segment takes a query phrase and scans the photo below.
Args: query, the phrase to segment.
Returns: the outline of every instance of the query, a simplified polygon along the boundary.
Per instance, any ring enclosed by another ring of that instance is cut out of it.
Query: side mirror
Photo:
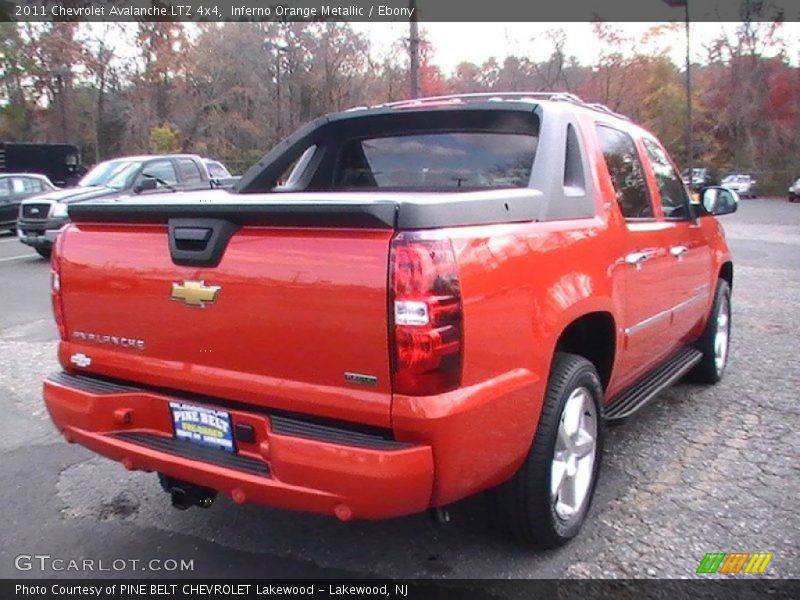
[[[738,207],[739,197],[737,193],[727,188],[718,186],[714,186],[703,189],[701,203],[705,213],[717,216],[734,213]]]
[[[151,191],[157,189],[157,181],[153,178],[142,178],[133,186],[133,192],[137,194],[141,193],[145,191]]]

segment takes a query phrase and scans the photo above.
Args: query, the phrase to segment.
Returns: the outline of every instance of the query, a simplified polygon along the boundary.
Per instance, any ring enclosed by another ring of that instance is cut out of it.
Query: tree
[[[111,140],[104,132],[109,131],[106,112],[109,89],[119,91],[119,74],[115,63],[118,58],[118,52],[113,41],[121,38],[120,24],[110,23],[91,30],[85,30],[79,38],[82,48],[83,63],[86,70],[84,80],[85,86],[91,97],[91,107],[87,112],[91,123],[94,161],[96,162],[108,154]]]
[[[126,131],[126,145],[143,152],[148,146],[150,129],[160,123],[169,122],[173,105],[176,99],[174,94],[175,82],[184,72],[185,66],[182,53],[191,46],[184,24],[173,22],[139,22],[137,26],[135,38],[136,45],[140,52],[127,94],[128,100],[127,118],[129,125]]]
[[[0,134],[5,139],[22,139],[31,131],[34,108],[34,101],[28,81],[28,74],[33,68],[32,59],[27,50],[27,45],[21,34],[20,26],[10,23],[0,23]]]
[[[171,124],[167,123],[162,126],[153,127],[150,132],[150,150],[154,153],[173,153],[179,150],[179,142],[178,144],[179,133],[175,127]]]
[[[568,69],[575,66],[575,57],[568,57],[565,52],[566,34],[564,30],[556,27],[545,32],[544,37],[546,42],[552,45],[552,50],[548,60],[540,64],[533,64],[532,67],[535,73],[537,82],[536,89],[543,91],[563,91],[570,92],[574,89],[567,76]],[[537,41],[534,37],[533,42]]]
[[[73,121],[70,117],[71,97],[76,74],[75,69],[83,65],[83,48],[76,36],[78,24],[73,22],[59,22],[55,23],[25,23],[27,42],[25,47],[31,58],[27,75],[31,78],[38,96],[44,96],[45,101],[53,108],[46,113],[45,139],[52,141],[68,141],[74,139]]]
[[[483,91],[483,86],[481,80],[481,68],[471,62],[462,62],[457,65],[454,75],[449,82],[454,93],[473,93]]]

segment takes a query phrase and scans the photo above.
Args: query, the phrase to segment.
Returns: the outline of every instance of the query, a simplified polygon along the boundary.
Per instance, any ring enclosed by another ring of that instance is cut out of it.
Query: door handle
[[[630,265],[634,265],[637,269],[641,268],[642,264],[648,260],[650,256],[650,254],[646,252],[635,252],[625,255],[625,262]]]
[[[680,259],[689,249],[685,246],[681,245],[677,245],[670,248],[670,254],[674,257]]]

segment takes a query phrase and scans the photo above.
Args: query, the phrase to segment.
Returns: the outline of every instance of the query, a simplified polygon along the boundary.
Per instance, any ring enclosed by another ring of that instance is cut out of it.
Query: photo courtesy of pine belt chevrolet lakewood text
[[[710,385],[720,380],[726,367],[731,323],[732,258],[716,216],[737,210],[737,193],[711,185],[694,202],[663,146],[652,135],[604,107],[563,93],[442,96],[357,109],[319,118],[279,144],[237,182],[232,192],[202,190],[80,202],[68,206],[69,223],[58,234],[52,257],[52,303],[60,335],[58,355],[63,370],[45,380],[44,395],[48,412],[65,438],[134,469],[156,472],[176,508],[209,507],[219,492],[236,501],[331,515],[341,519],[384,519],[430,510],[441,516],[455,502],[486,490],[496,522],[527,544],[552,549],[577,535],[589,510],[601,463],[604,425],[626,419],[683,376]]]

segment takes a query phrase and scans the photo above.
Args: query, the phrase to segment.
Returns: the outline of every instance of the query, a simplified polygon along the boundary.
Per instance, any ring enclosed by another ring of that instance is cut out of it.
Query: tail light
[[[463,346],[462,305],[457,266],[451,242],[447,239],[426,239],[418,234],[401,233],[391,243],[390,285],[391,299],[394,392],[410,395],[432,395],[458,388],[461,379]]]
[[[51,297],[54,316],[61,340],[67,341],[67,331],[64,319],[63,302],[63,297],[61,285],[61,274],[59,253],[59,249],[63,236],[59,235],[53,247],[51,257]]]

